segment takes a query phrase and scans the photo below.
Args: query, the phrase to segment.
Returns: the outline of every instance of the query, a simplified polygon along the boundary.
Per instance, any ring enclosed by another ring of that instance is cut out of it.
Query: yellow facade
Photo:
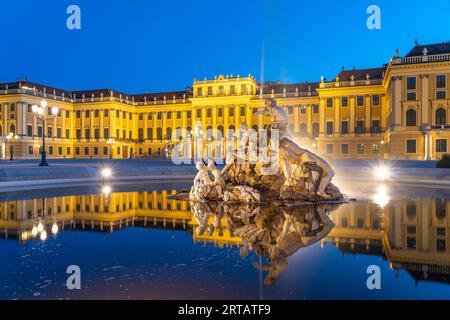
[[[110,90],[66,91],[24,81],[0,84],[0,135],[3,139],[0,154],[7,159],[11,150],[16,158],[31,158],[39,156],[42,138],[42,124],[31,111],[31,106],[45,99],[50,105],[60,108],[60,114],[49,122],[46,131],[48,148],[47,155],[51,158],[108,158],[111,151],[114,158],[142,157],[163,157],[167,144],[192,135],[203,137],[205,145],[217,143],[220,138],[228,138],[228,129],[237,130],[243,122],[256,129],[262,129],[270,120],[264,116],[253,116],[254,112],[263,106],[265,99],[274,98],[280,106],[285,107],[288,114],[292,132],[301,144],[333,159],[349,158],[354,159],[404,159],[425,160],[438,159],[447,152],[450,135],[448,88],[448,78],[450,74],[450,43],[444,43],[427,46],[416,46],[405,57],[394,57],[384,67],[359,70],[344,70],[330,82],[325,79],[314,83],[283,84],[278,82],[261,84],[251,75],[244,77],[223,74],[210,80],[194,80],[192,87],[184,91],[151,94],[129,95]],[[17,139],[5,139],[9,133],[17,134]],[[208,129],[216,130],[212,137]],[[114,144],[108,143],[108,139],[114,139]],[[225,150],[219,154],[225,157]]]

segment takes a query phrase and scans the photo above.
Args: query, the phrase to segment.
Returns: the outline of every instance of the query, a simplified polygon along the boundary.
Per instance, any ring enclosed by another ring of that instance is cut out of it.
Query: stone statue
[[[288,117],[284,109],[276,105],[275,99],[267,99],[264,109],[254,113],[270,116],[272,121],[267,126],[269,141],[265,144],[260,141],[258,134],[265,133],[260,130],[257,134],[244,123],[240,127],[239,141],[233,153],[227,155],[227,163],[221,172],[211,159],[207,166],[203,163],[198,163],[196,167],[198,171],[188,198],[193,201],[218,201],[247,203],[270,202],[276,201],[289,202],[300,205],[306,202],[314,203],[328,201],[338,202],[343,200],[343,195],[331,182],[335,174],[334,170],[324,159],[294,142],[289,129]],[[174,198],[180,199],[182,195]],[[209,177],[211,173],[213,180]]]

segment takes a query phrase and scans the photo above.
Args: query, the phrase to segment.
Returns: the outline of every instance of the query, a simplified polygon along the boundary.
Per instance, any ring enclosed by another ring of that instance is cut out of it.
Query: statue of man
[[[225,182],[223,178],[222,177],[221,170],[218,169],[215,162],[211,159],[209,159],[208,162],[208,167],[209,171],[213,174],[214,180],[211,185],[213,189],[215,189],[219,198],[223,198],[223,190],[225,187]]]
[[[279,153],[280,157],[280,165],[287,182],[291,181],[293,171],[290,164],[300,166],[306,163],[313,163],[322,169],[321,179],[317,191],[317,195],[327,200],[332,198],[325,191],[335,174],[335,173],[331,166],[323,159],[317,155],[307,150],[300,147],[288,139],[283,139],[280,143],[280,149]]]
[[[266,104],[263,110],[257,111],[257,112],[253,114],[256,115],[260,114],[268,116],[272,118],[274,120],[271,122],[279,122],[288,124],[289,121],[288,116],[285,110],[281,107],[277,106],[276,101],[273,99],[266,99]]]

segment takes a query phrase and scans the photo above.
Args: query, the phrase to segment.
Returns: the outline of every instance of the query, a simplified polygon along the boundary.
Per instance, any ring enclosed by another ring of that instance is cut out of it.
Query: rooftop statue
[[[284,109],[276,105],[275,99],[268,99],[263,109],[254,113],[269,116],[271,120],[266,131],[262,130],[258,132],[248,128],[246,124],[242,124],[238,134],[240,138],[234,152],[228,155],[226,164],[221,173],[213,161],[197,164],[198,173],[194,180],[194,184],[189,193],[189,200],[202,202],[209,201],[216,201],[249,203],[270,202],[277,201],[281,203],[292,202],[296,204],[312,203],[331,201],[338,202],[343,200],[343,196],[338,188],[331,183],[335,173],[327,161],[307,149],[303,148],[293,141],[289,128],[288,117]]]

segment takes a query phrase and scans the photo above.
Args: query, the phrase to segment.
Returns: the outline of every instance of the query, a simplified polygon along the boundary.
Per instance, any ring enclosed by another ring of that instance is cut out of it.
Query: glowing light
[[[383,165],[379,165],[374,169],[375,177],[379,180],[386,180],[390,178],[392,174],[391,169],[387,166]]]
[[[32,112],[37,113],[39,108],[38,105],[34,104],[32,107]]]
[[[36,237],[38,233],[38,228],[35,226],[33,226],[31,233],[33,237]]]
[[[51,229],[52,234],[55,235],[57,234],[59,230],[58,226],[56,222],[54,222]]]
[[[51,111],[54,116],[58,115],[59,111],[59,108],[55,107],[54,108],[53,106]]]
[[[103,177],[107,178],[111,176],[112,174],[112,173],[111,169],[108,168],[104,168],[101,173]]]
[[[108,195],[110,194],[112,190],[110,186],[106,185],[107,186],[103,186],[102,191],[103,194]]]
[[[383,185],[382,185],[377,188],[377,193],[373,196],[373,200],[379,207],[383,208],[388,204],[390,200],[390,196],[388,195],[388,191],[386,187]]]
[[[44,110],[41,108],[39,108],[37,112],[39,115],[43,115],[44,114]]]
[[[39,222],[37,228],[38,232],[42,232],[44,230],[44,226],[43,226],[42,222]]]
[[[43,230],[40,235],[40,239],[43,241],[45,241],[47,238],[47,232],[44,230]]]
[[[42,108],[46,108],[48,104],[47,101],[43,100],[40,102],[40,104]]]

